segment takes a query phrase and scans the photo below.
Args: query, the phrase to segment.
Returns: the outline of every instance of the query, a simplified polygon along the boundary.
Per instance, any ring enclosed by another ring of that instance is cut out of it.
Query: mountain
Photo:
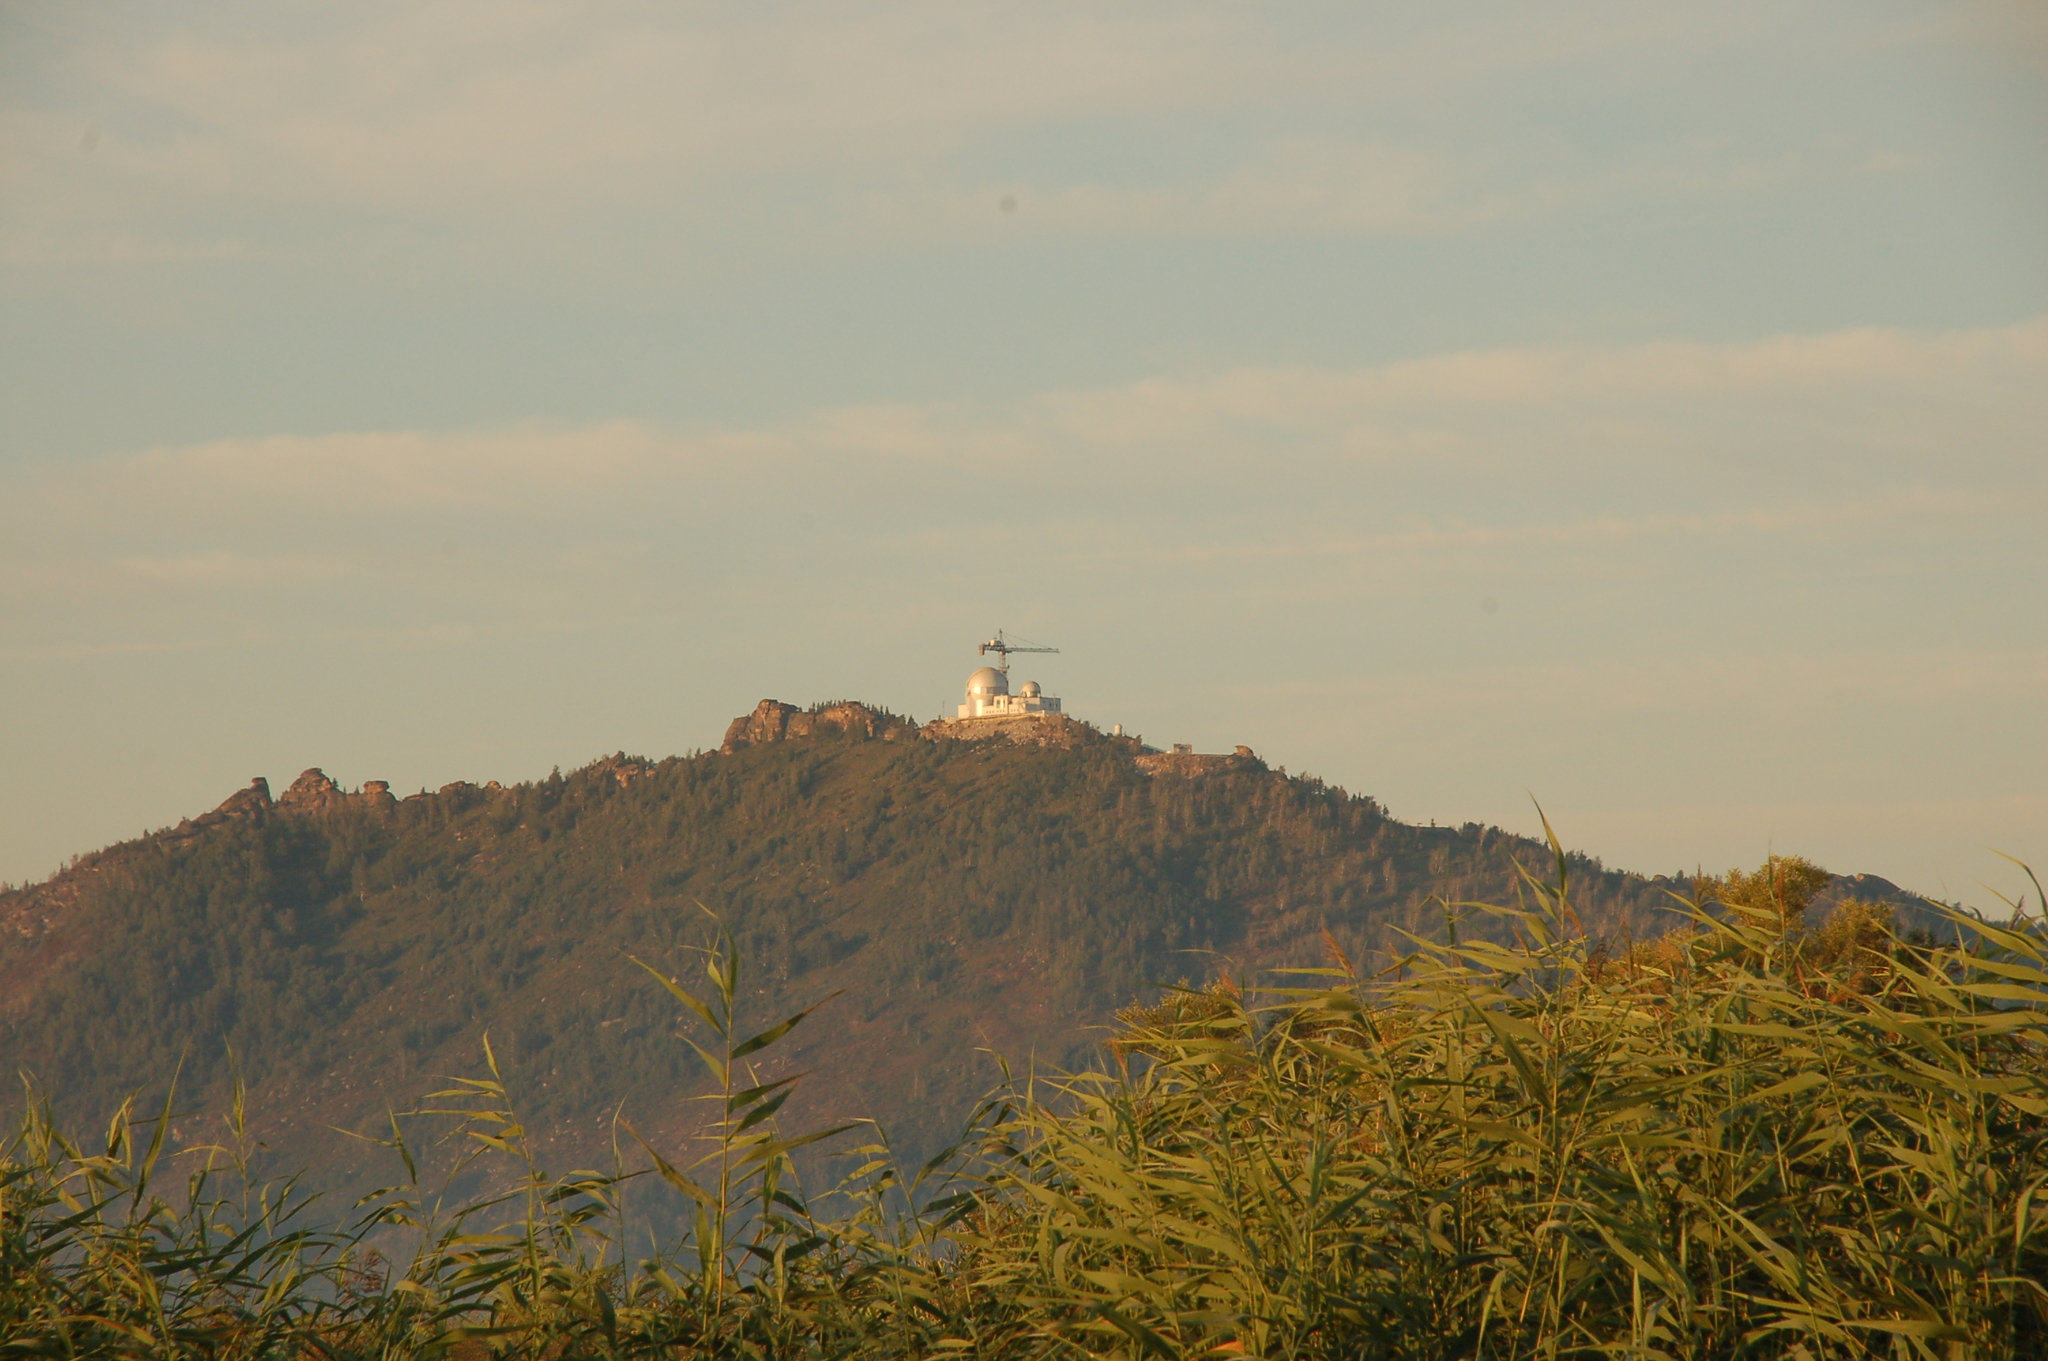
[[[937,1146],[998,1073],[992,1058],[1065,1067],[1090,1061],[1095,1028],[1155,982],[1329,959],[1325,933],[1362,965],[1401,951],[1401,931],[1438,936],[1446,901],[1515,901],[1517,864],[1552,875],[1548,848],[1492,827],[1429,828],[1392,821],[1372,799],[1268,767],[1252,754],[1159,753],[1056,715],[922,728],[866,704],[797,707],[766,701],[733,724],[720,750],[653,762],[620,754],[525,785],[453,785],[399,799],[378,781],[352,792],[309,770],[274,801],[261,779],[201,818],[82,858],[47,882],[0,895],[0,1057],[35,1076],[73,1127],[100,1120],[130,1091],[159,1095],[180,1064],[181,1110],[219,1112],[240,1069],[257,1129],[281,1165],[313,1164],[325,1183],[354,1188],[389,1171],[378,1153],[331,1130],[378,1131],[444,1075],[478,1073],[487,1032],[514,1098],[560,1168],[608,1149],[616,1107],[655,1142],[678,1147],[702,1121],[695,1061],[675,1034],[687,1018],[631,956],[688,981],[718,917],[730,927],[750,971],[740,992],[759,1027],[831,996],[781,1047],[770,1073],[811,1070],[786,1113],[799,1125],[869,1114],[916,1154]],[[1673,882],[1617,872],[1570,855],[1574,902],[1589,931],[1642,936],[1661,929]]]

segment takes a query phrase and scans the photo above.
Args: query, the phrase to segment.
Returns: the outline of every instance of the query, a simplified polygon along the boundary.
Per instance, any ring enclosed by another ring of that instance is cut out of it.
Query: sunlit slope
[[[97,1119],[130,1090],[158,1091],[181,1063],[185,1108],[219,1109],[238,1063],[278,1157],[347,1184],[369,1176],[370,1151],[322,1128],[376,1129],[446,1074],[477,1072],[486,1031],[530,1122],[566,1159],[596,1157],[620,1103],[641,1131],[676,1140],[701,1117],[684,1098],[698,1083],[673,1004],[628,956],[686,977],[713,910],[729,921],[752,972],[741,988],[762,1024],[844,989],[777,1051],[784,1064],[814,1071],[788,1113],[800,1121],[873,1114],[918,1148],[930,1147],[997,1073],[987,1050],[1023,1065],[1083,1062],[1098,1024],[1154,981],[1281,963],[1323,963],[1325,929],[1358,959],[1399,945],[1398,930],[1441,935],[1445,900],[1513,900],[1515,859],[1548,873],[1545,848],[1490,828],[1420,828],[1389,820],[1372,800],[1240,760],[1197,774],[1145,773],[1128,744],[1101,741],[1065,748],[982,742],[866,739],[825,727],[819,735],[650,764],[620,758],[502,791],[461,786],[403,801],[357,794],[297,808],[254,801],[231,817],[102,852],[38,893],[48,928],[0,945],[0,1000],[6,1060],[37,1075],[72,1119]],[[1656,931],[1662,887],[1575,859],[1578,910],[1593,931]],[[16,892],[0,908],[22,920],[32,899]]]

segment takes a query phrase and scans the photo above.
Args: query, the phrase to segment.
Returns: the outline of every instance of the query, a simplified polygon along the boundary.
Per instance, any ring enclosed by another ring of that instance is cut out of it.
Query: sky
[[[278,788],[314,765],[348,785],[534,779],[617,750],[657,757],[710,747],[756,701],[858,698],[924,719],[947,712],[997,627],[1062,649],[1015,663],[1082,719],[1321,775],[1411,820],[1541,829],[1624,870],[1716,870],[1790,852],[1991,910],[2030,888],[2004,854],[2048,867],[2048,27],[2033,4],[947,4],[0,3],[0,881],[35,881],[77,854],[205,810],[258,774]]]

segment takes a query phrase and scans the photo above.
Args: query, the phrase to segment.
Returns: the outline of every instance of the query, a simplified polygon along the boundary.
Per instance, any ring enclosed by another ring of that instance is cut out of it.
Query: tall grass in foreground
[[[1868,906],[1849,905],[1811,933],[1779,904],[1694,905],[1690,929],[1642,947],[1606,951],[1575,935],[1563,860],[1518,909],[1453,905],[1446,933],[1376,979],[1359,978],[1340,954],[1261,993],[1227,981],[1126,1012],[1103,1071],[1014,1084],[978,1116],[967,1147],[909,1174],[876,1138],[832,1193],[806,1192],[776,1117],[789,1085],[759,1082],[745,1066],[802,1018],[742,1038],[733,1009],[739,963],[727,938],[706,953],[709,994],[660,979],[696,1018],[717,1105],[701,1157],[657,1155],[654,1170],[698,1207],[691,1239],[643,1262],[621,1259],[617,1170],[550,1179],[533,1161],[497,1071],[441,1095],[460,1138],[510,1169],[495,1197],[449,1210],[409,1183],[368,1203],[355,1230],[315,1233],[290,1186],[221,1191],[235,1171],[231,1139],[172,1197],[158,1191],[164,1123],[117,1119],[104,1154],[85,1154],[33,1110],[0,1166],[0,1356],[1051,1357],[1993,1357],[2048,1356],[2048,942],[2037,923],[1961,923],[1955,943],[1905,942]],[[1515,945],[1457,940],[1456,922],[1481,912],[1506,922]],[[366,1235],[405,1230],[415,1250],[398,1266],[367,1253]]]

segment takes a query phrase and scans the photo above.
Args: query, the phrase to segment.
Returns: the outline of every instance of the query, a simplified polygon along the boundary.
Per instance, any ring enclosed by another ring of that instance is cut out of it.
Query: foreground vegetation
[[[537,1166],[495,1063],[425,1103],[499,1178],[497,1193],[458,1205],[420,1190],[417,1158],[393,1125],[387,1154],[409,1177],[366,1201],[352,1231],[319,1229],[292,1185],[248,1184],[239,1100],[224,1138],[164,1189],[170,1116],[117,1118],[100,1153],[69,1143],[37,1106],[0,1163],[0,1356],[1041,1357],[1998,1357],[2048,1354],[2048,938],[2031,918],[1903,941],[1880,910],[1850,903],[1809,931],[1797,908],[1816,878],[1794,860],[1702,888],[1687,929],[1643,945],[1591,943],[1578,929],[1565,860],[1554,883],[1529,882],[1517,908],[1451,905],[1440,943],[1419,943],[1389,971],[1361,978],[1333,940],[1327,967],[1292,971],[1264,992],[1229,979],[1124,1013],[1100,1071],[1047,1079],[1021,1073],[978,1114],[964,1145],[908,1172],[871,1126],[789,1135],[777,1119],[794,1079],[759,1082],[751,1065],[803,1018],[749,1036],[734,1023],[740,952],[726,935],[704,952],[702,981],[655,977],[694,1018],[691,1043],[715,1088],[707,1143],[690,1158],[662,1156],[622,1125],[618,1166],[552,1178]],[[620,1240],[633,1159],[691,1198],[696,1224],[684,1242],[642,1258]],[[829,1137],[859,1143],[840,1186],[805,1187],[792,1154]]]

